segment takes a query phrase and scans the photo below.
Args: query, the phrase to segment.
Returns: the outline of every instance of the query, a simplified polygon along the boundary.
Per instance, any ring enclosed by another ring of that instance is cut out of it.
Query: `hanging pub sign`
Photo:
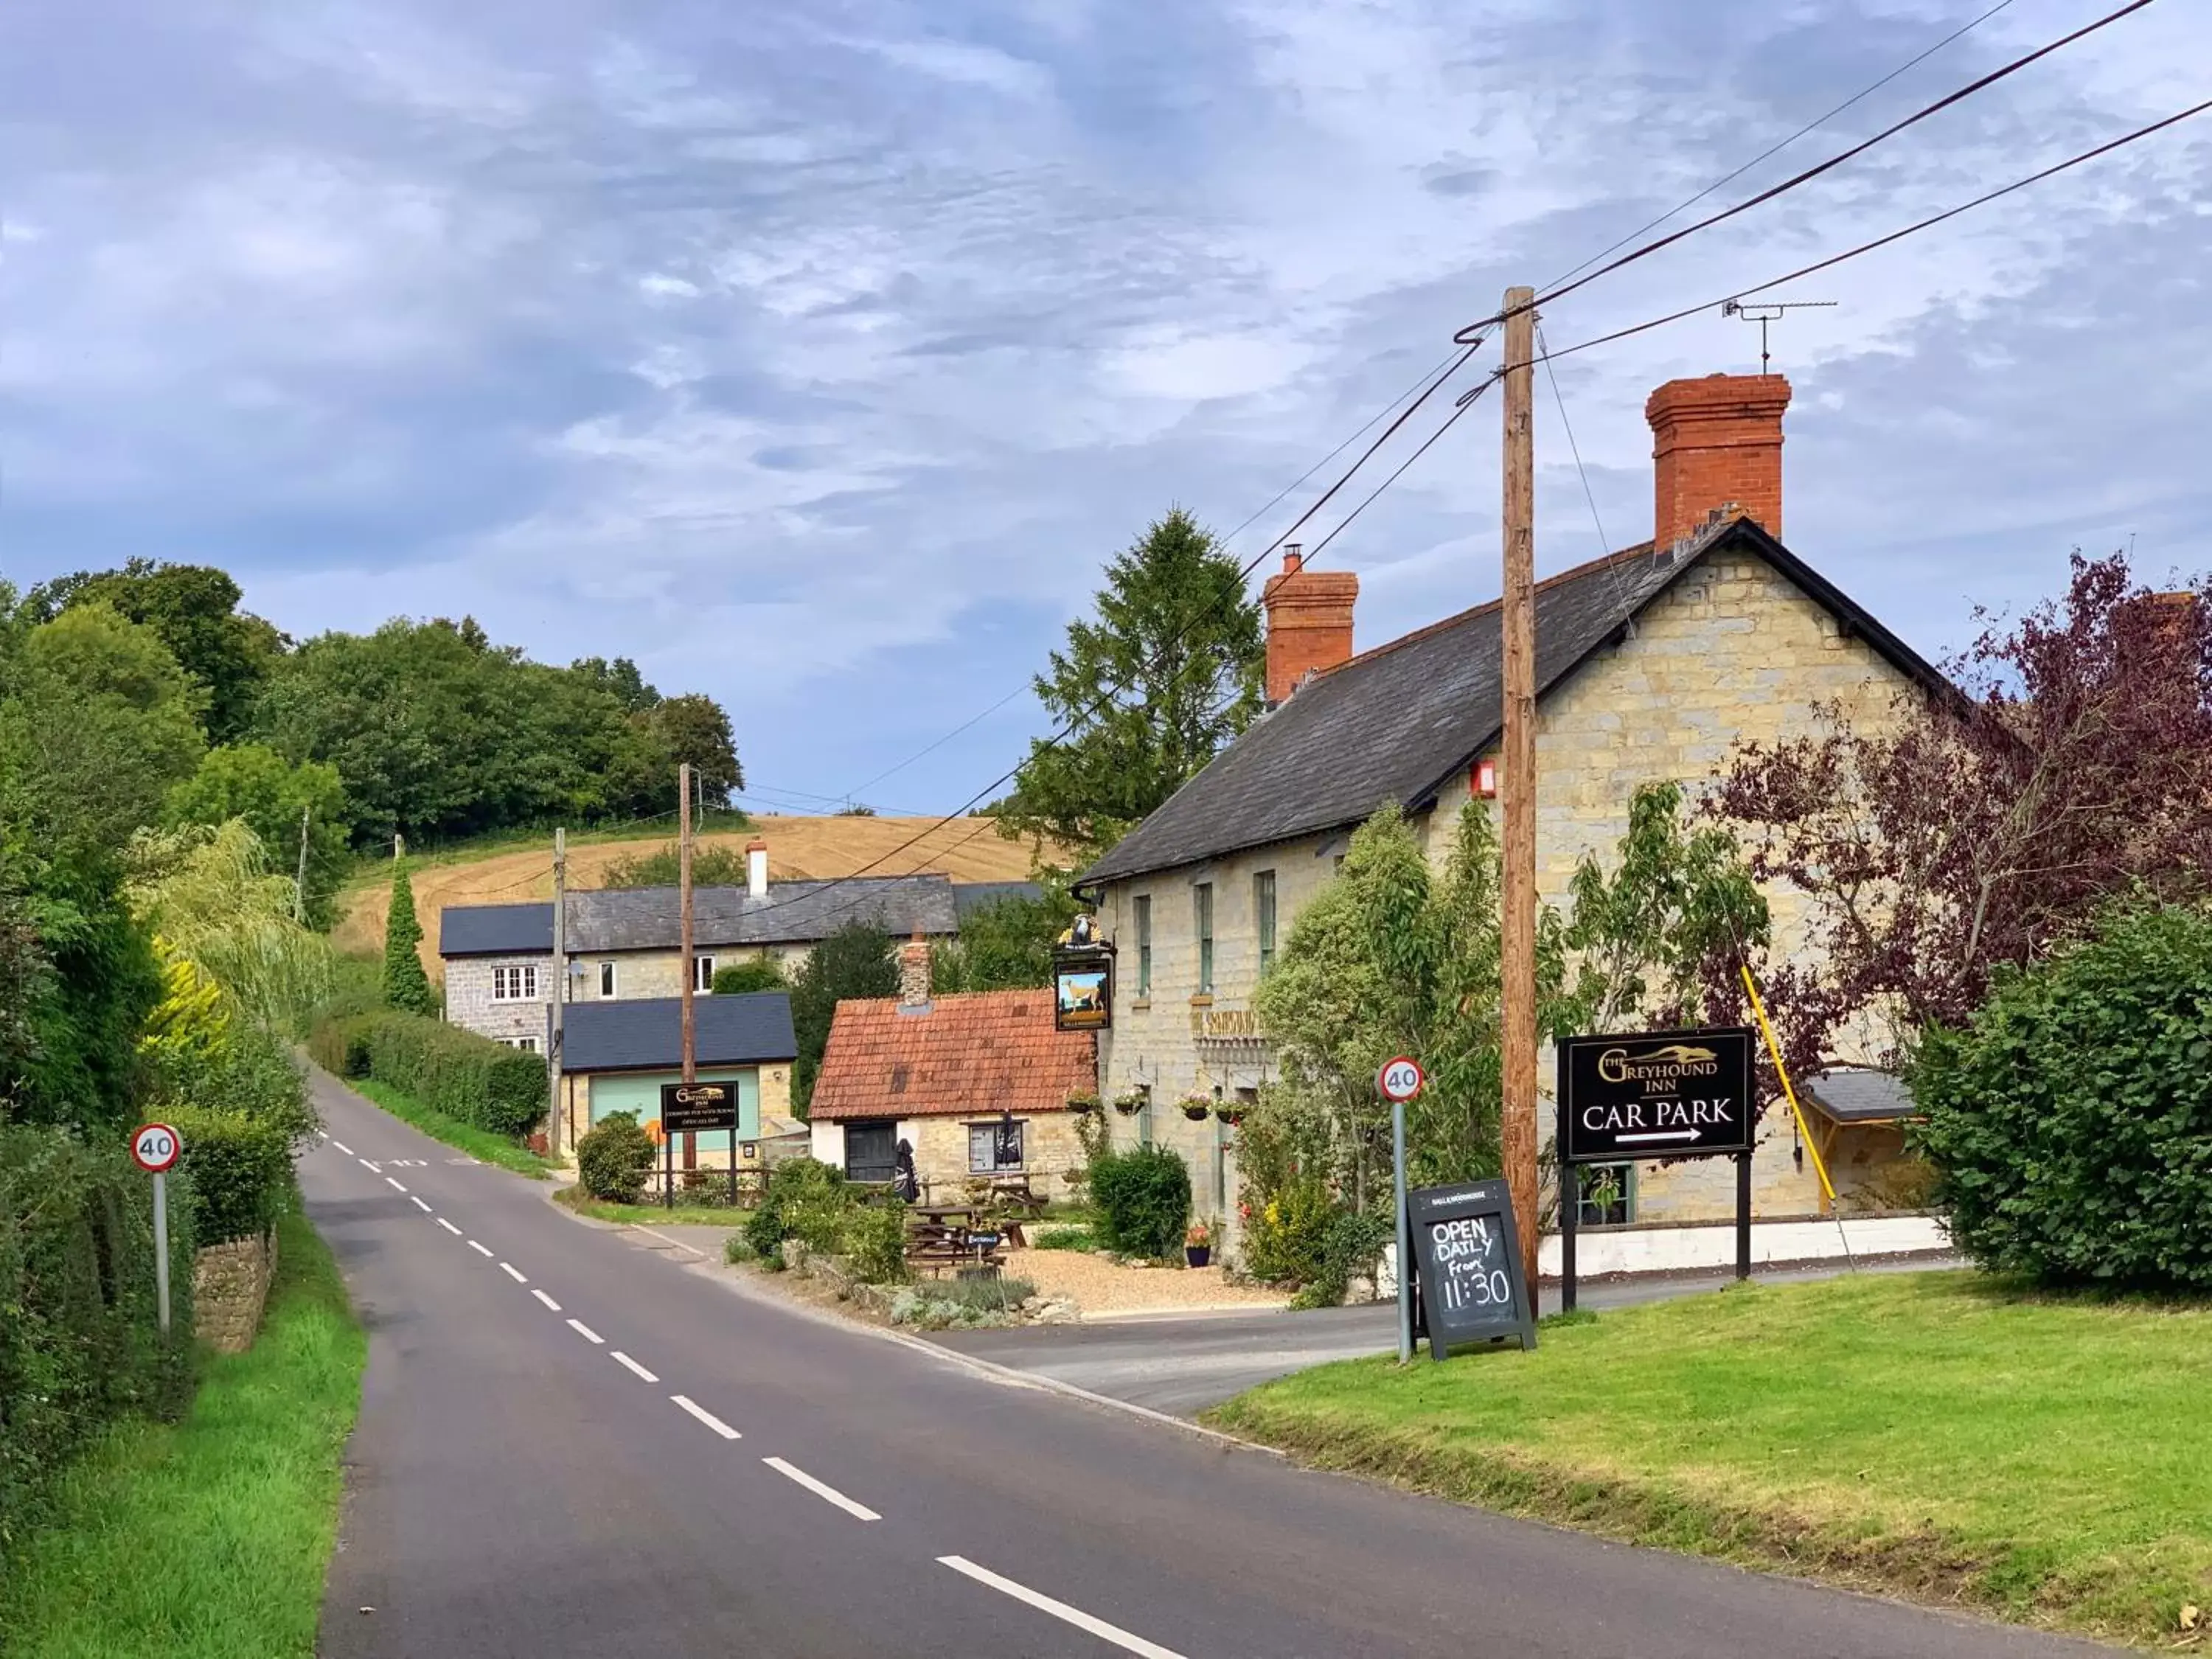
[[[1081,942],[1064,942],[1054,950],[1054,966],[1055,1030],[1094,1031],[1110,1029],[1114,957],[1111,945],[1097,940],[1088,927],[1070,930]],[[1079,918],[1079,924],[1088,922],[1088,918]]]
[[[1753,1124],[1753,1032],[1746,1027],[1566,1037],[1557,1044],[1561,1157],[1574,1164],[1743,1153],[1751,1149]]]
[[[662,1084],[660,1120],[665,1133],[671,1133],[732,1130],[738,1127],[738,1088],[732,1081]]]
[[[1536,1346],[1534,1304],[1522,1271],[1522,1256],[1508,1184],[1500,1177],[1413,1191],[1406,1198],[1423,1328],[1434,1358],[1442,1360],[1451,1346],[1511,1338],[1525,1349]]]

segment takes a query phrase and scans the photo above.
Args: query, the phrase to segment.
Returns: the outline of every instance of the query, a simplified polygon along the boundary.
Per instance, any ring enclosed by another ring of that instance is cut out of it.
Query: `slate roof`
[[[562,1059],[564,1070],[572,1073],[681,1069],[681,999],[660,998],[572,1002],[565,1009]],[[797,1056],[787,994],[779,992],[694,998],[694,1058],[700,1066],[789,1063]]]
[[[971,912],[1009,899],[1034,900],[1042,896],[1042,889],[1037,884],[1027,881],[1002,881],[978,883],[955,883],[953,890],[957,916],[963,923]]]
[[[1092,1035],[1054,1030],[1054,992],[1048,988],[945,995],[921,1008],[902,1008],[896,999],[840,1001],[809,1106],[812,1121],[1063,1111],[1070,1091],[1095,1091],[1098,1084]]]
[[[1918,1116],[1918,1110],[1903,1079],[1894,1073],[1869,1066],[1837,1066],[1813,1074],[1804,1080],[1802,1091],[1806,1099],[1838,1124],[1888,1122]]]
[[[958,910],[953,884],[944,874],[932,874],[773,882],[764,897],[754,899],[743,886],[694,889],[694,939],[698,949],[815,942],[860,920],[899,939],[920,930],[928,936],[949,936],[957,932]],[[674,887],[573,890],[568,896],[566,944],[572,953],[677,948],[680,941],[679,891]],[[552,905],[449,906],[441,914],[441,957],[550,951]]]
[[[1503,713],[1500,608],[1495,600],[1363,653],[1307,681],[1291,697],[1261,718],[1079,879],[1081,887],[1200,861],[1234,851],[1359,823],[1389,799],[1418,811],[1498,738]],[[1755,523],[1740,517],[1710,526],[1680,548],[1658,556],[1647,543],[1545,580],[1535,592],[1539,698],[1621,633],[1645,607],[1711,552],[1734,546],[1757,554],[1828,610],[1901,672],[1937,690],[1949,688],[1931,665]]]

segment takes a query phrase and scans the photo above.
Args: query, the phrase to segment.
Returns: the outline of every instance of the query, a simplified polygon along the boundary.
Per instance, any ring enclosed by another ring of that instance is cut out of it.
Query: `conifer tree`
[[[416,913],[411,882],[404,864],[395,869],[391,902],[387,915],[382,983],[386,1001],[394,1008],[434,1017],[439,1011],[439,1001],[428,981],[416,948],[423,935]]]

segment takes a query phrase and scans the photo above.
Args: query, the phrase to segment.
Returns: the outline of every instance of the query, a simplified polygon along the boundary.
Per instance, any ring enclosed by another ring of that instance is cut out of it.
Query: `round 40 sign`
[[[181,1150],[179,1137],[172,1127],[161,1123],[151,1123],[137,1129],[132,1139],[132,1156],[140,1167],[149,1173],[159,1174],[166,1172],[175,1164]]]
[[[1378,1072],[1377,1088],[1383,1097],[1394,1103],[1409,1102],[1419,1095],[1425,1081],[1425,1074],[1419,1064],[1410,1057],[1400,1056],[1389,1060]]]

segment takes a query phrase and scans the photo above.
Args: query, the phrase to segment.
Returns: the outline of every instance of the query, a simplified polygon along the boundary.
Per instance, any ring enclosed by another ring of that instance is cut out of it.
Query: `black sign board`
[[[1571,1164],[1745,1152],[1751,1147],[1753,1125],[1753,1032],[1746,1027],[1565,1037],[1557,1044],[1561,1155]]]
[[[1097,1031],[1111,1028],[1113,957],[1109,951],[1094,946],[1056,950],[1054,959],[1055,1030]]]
[[[661,1127],[666,1134],[705,1131],[734,1131],[738,1126],[738,1088],[732,1081],[663,1084],[660,1091]]]
[[[1443,1359],[1451,1346],[1515,1338],[1524,1349],[1535,1346],[1534,1302],[1523,1274],[1520,1246],[1507,1182],[1501,1178],[1412,1191],[1407,1198],[1423,1322],[1433,1358]]]

